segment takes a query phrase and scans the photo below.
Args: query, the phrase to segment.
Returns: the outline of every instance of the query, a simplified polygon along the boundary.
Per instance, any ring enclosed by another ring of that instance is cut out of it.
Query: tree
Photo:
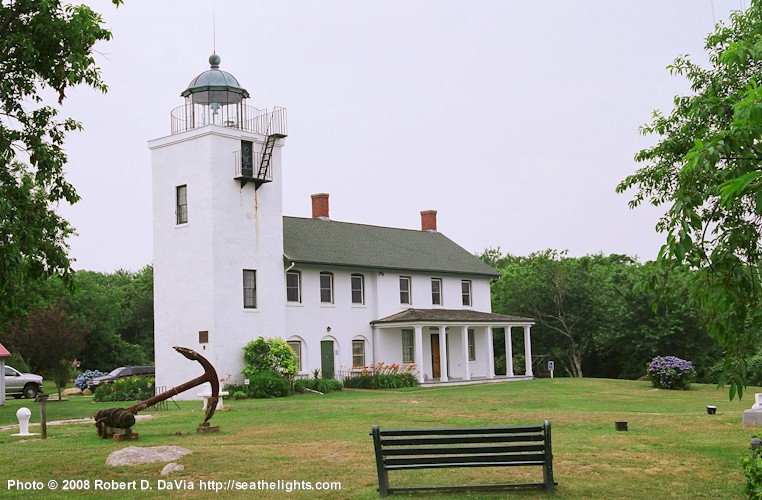
[[[720,25],[707,37],[705,46],[710,62],[709,68],[700,67],[686,56],[678,57],[669,68],[672,74],[686,77],[691,83],[692,95],[675,97],[673,111],[668,115],[655,111],[652,123],[641,128],[642,134],[659,136],[658,144],[638,152],[635,159],[645,165],[618,185],[617,192],[635,188],[630,206],[635,207],[647,200],[654,205],[667,205],[667,211],[657,224],[657,230],[666,234],[666,242],[659,252],[657,263],[659,272],[651,284],[658,289],[668,285],[671,270],[684,264],[697,271],[698,281],[690,294],[706,315],[709,333],[724,349],[726,378],[731,399],[742,396],[745,383],[746,359],[753,351],[762,323],[760,268],[762,250],[762,2],[754,0],[746,11],[732,13],[729,26]]]
[[[0,3],[0,70],[3,76],[0,86],[0,185],[0,292],[4,299],[0,313],[5,318],[17,311],[13,299],[19,286],[55,275],[70,279],[71,271],[66,238],[74,232],[69,223],[55,213],[53,207],[60,202],[76,203],[79,198],[73,186],[65,180],[64,169],[67,159],[63,146],[67,133],[81,129],[81,124],[71,118],[59,119],[57,107],[43,104],[45,94],[53,90],[59,106],[63,103],[67,89],[83,83],[97,90],[107,91],[93,57],[93,45],[99,41],[111,39],[111,33],[102,26],[102,18],[87,6],[63,4],[60,0],[14,0]],[[123,0],[111,0],[117,7]]]
[[[596,330],[600,319],[592,299],[594,288],[591,281],[590,268],[594,263],[593,258],[574,259],[566,257],[565,253],[552,250],[547,250],[524,257],[512,257],[498,258],[494,255],[484,253],[488,259],[501,265],[501,278],[493,287],[493,309],[497,312],[529,316],[535,318],[542,329],[534,338],[544,337],[544,343],[555,357],[562,358],[561,366],[571,377],[583,377],[582,359],[587,346]]]
[[[13,349],[21,353],[34,370],[38,370],[49,374],[56,384],[60,400],[61,392],[71,376],[72,370],[72,363],[80,353],[84,344],[84,332],[79,324],[69,319],[65,310],[61,304],[54,304],[48,307],[31,311],[28,317],[16,321],[11,329],[11,344]]]

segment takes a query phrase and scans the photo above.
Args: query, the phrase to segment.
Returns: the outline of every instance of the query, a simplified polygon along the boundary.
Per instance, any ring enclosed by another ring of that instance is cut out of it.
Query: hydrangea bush
[[[684,360],[674,356],[657,356],[652,359],[648,365],[648,375],[654,387],[664,389],[685,390],[689,388],[691,382],[695,379],[696,373],[695,369],[690,361]]]
[[[108,374],[106,372],[102,372],[98,370],[88,370],[83,373],[77,376],[74,383],[77,388],[84,390],[89,387],[90,383],[93,378]]]

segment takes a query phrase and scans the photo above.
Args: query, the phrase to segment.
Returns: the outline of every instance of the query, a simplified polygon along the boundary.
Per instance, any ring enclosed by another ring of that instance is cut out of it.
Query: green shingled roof
[[[472,254],[438,232],[402,229],[316,219],[283,217],[284,251],[287,260],[301,264],[325,265],[332,266],[426,272],[436,274],[458,274],[475,276],[498,277],[499,273]]]

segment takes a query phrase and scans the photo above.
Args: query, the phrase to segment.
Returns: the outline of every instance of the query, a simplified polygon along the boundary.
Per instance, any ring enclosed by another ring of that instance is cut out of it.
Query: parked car
[[[10,366],[6,365],[4,370],[5,376],[5,391],[6,395],[10,395],[17,398],[25,397],[29,399],[34,399],[38,393],[43,391],[43,377],[35,374],[27,373],[22,373]]]
[[[134,376],[155,376],[155,367],[151,366],[123,366],[115,369],[106,375],[94,378],[90,381],[89,388],[94,390],[101,385],[112,382],[118,379]]]

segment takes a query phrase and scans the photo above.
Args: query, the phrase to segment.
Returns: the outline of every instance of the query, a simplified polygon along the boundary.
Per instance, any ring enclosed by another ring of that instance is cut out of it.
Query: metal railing
[[[246,178],[258,178],[259,166],[261,165],[262,157],[262,152],[252,151],[251,164],[244,164],[241,154],[241,149],[233,152],[234,159],[235,178],[245,177]],[[268,169],[267,174],[262,180],[268,182],[272,181],[271,169]]]
[[[272,112],[268,113],[267,109],[261,109],[242,104],[235,104],[216,106],[188,103],[171,110],[171,133],[175,134],[209,125],[215,125],[249,131],[263,135],[287,136],[287,124],[286,109],[281,107],[275,107]]]

